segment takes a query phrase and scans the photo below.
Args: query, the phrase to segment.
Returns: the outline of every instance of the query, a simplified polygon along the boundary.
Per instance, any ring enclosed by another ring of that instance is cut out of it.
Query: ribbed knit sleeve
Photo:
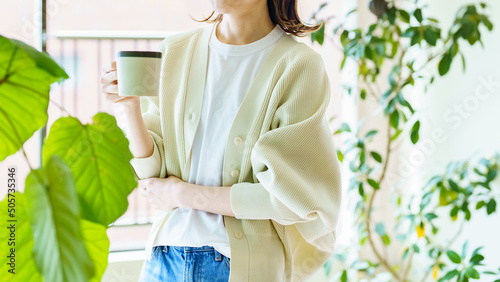
[[[276,86],[277,95],[281,97],[273,118],[271,129],[259,137],[251,152],[251,160],[252,168],[258,183],[241,182],[232,185],[230,195],[231,205],[237,219],[271,219],[282,225],[294,224],[306,240],[311,243],[334,230],[337,222],[341,197],[341,183],[339,165],[332,137],[325,114],[330,98],[330,86],[322,58],[317,52],[310,52],[297,58],[291,58],[291,64]]]
[[[140,97],[142,117],[149,134],[152,136],[154,143],[154,150],[151,156],[144,158],[133,158],[130,163],[135,171],[135,176],[134,174],[135,180],[156,177],[165,177],[166,175],[165,155],[163,135],[161,126],[160,103],[160,97]],[[164,39],[157,50],[163,54],[162,58],[165,58],[165,44],[168,40]],[[165,78],[159,78],[162,80]]]
[[[147,111],[142,113],[142,115],[144,122],[149,134],[152,136],[154,149],[151,156],[143,158],[133,158],[130,162],[135,172],[136,180],[154,177],[160,177],[161,170],[164,169],[164,154],[163,139],[161,129],[160,117],[158,112],[151,103],[147,100],[142,101],[146,97],[141,97],[141,102],[147,104]]]

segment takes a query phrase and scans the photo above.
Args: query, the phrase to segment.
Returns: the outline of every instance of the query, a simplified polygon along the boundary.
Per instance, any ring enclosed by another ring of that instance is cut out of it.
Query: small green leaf
[[[404,259],[408,256],[409,250],[409,248],[406,248],[402,256],[403,260]]]
[[[385,245],[387,246],[390,245],[391,239],[390,241],[390,237],[386,234],[381,237],[384,244]]]
[[[384,224],[382,223],[377,223],[375,227],[375,229],[376,233],[380,235],[381,236],[385,235],[386,234]]]
[[[476,210],[478,210],[487,204],[483,201],[479,201],[476,206]]]
[[[438,37],[438,35],[432,28],[428,27],[429,28],[425,28],[424,33],[424,38],[427,42],[428,44],[432,46],[436,46],[437,41]]]
[[[323,45],[324,41],[324,36],[325,24],[323,23],[321,27],[316,31],[311,34],[311,37],[313,44],[315,40],[316,41],[321,45]]]
[[[360,157],[360,165],[363,165],[364,164],[366,159],[365,153],[364,149],[362,152],[361,150]]]
[[[365,89],[362,89],[360,93],[360,96],[362,100],[365,100],[366,96],[367,93]]]
[[[340,277],[341,282],[347,282],[347,277],[348,279],[347,275],[347,271],[345,269],[342,273],[341,278]]]
[[[433,213],[428,213],[424,215],[425,218],[430,221],[435,218],[437,218],[437,215]]]
[[[442,77],[443,76],[450,70],[450,68],[452,61],[452,57],[451,53],[447,52],[443,57],[439,63],[438,67],[439,73]]]
[[[373,151],[370,153],[371,155],[374,159],[376,161],[380,163],[382,162],[382,157],[377,152]]]
[[[441,281],[446,281],[451,280],[451,278],[455,277],[455,276],[460,273],[456,270],[452,270],[452,271],[447,272],[445,276],[438,280]]]
[[[479,279],[480,277],[480,275],[478,271],[476,270],[471,266],[470,266],[466,268],[466,276],[473,279]]]
[[[465,55],[464,57],[463,53],[460,53],[462,61],[463,71],[464,73],[466,70],[466,64]]]
[[[412,246],[415,252],[418,253],[419,253],[420,250],[417,244],[413,244]]]
[[[483,256],[479,254],[475,254],[470,260],[470,263],[477,264],[481,262],[483,259],[484,261],[484,256]]]
[[[448,181],[450,185],[450,186],[454,191],[459,192],[460,192],[460,190],[457,184],[451,179],[449,179]]]
[[[448,257],[453,263],[458,264],[461,262],[461,259],[459,255],[455,252],[450,250],[449,249],[446,253]]]
[[[410,23],[410,16],[408,12],[404,10],[398,10],[399,15],[401,20],[406,23]]]
[[[423,21],[422,10],[420,9],[416,9],[414,13],[414,15],[418,22],[421,23]]]
[[[416,121],[411,130],[411,141],[414,145],[415,144],[417,143],[419,139],[419,135],[420,121]]]
[[[360,196],[364,196],[364,193],[363,184],[361,181],[358,186],[358,191]]]
[[[351,130],[348,124],[347,123],[343,123],[341,126],[341,128],[334,132],[336,133],[333,134],[336,134],[344,132],[351,132]]]
[[[379,188],[379,183],[376,181],[372,179],[368,178],[367,180],[368,184],[374,188],[375,189],[379,189],[380,187]]]
[[[489,215],[493,213],[494,211],[495,213],[496,207],[496,201],[493,199],[492,199],[488,202],[487,207],[487,214]]]
[[[402,132],[402,130],[397,130],[395,134],[391,137],[391,141],[393,141],[398,138],[398,137]]]
[[[378,131],[376,130],[372,130],[368,132],[365,136],[365,138],[369,138],[377,134]]]
[[[344,158],[344,157],[343,153],[339,150],[337,150],[337,156],[340,162],[342,162]]]
[[[348,30],[344,30],[341,35],[340,38],[342,44],[344,47],[347,43],[349,38],[349,32]]]
[[[399,113],[396,109],[396,111],[392,112],[390,116],[390,122],[392,127],[396,129],[398,129],[399,119]]]
[[[467,22],[463,24],[459,31],[461,35],[464,39],[467,39],[473,35],[476,30],[476,27],[474,23],[472,22]]]
[[[493,29],[493,25],[490,20],[486,17],[483,17],[482,20],[483,24],[486,26],[489,31],[492,31]]]
[[[465,259],[468,247],[468,241],[467,239],[463,245],[461,257],[463,259]]]

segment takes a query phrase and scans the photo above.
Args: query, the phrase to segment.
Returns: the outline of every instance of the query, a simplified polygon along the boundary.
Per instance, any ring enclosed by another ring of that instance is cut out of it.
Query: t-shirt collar
[[[271,45],[279,40],[282,36],[286,34],[284,30],[283,30],[277,23],[272,31],[262,38],[256,41],[252,42],[248,44],[240,45],[236,45],[224,43],[220,41],[217,37],[215,32],[218,23],[214,23],[214,27],[213,27],[209,42],[209,46],[218,52],[227,55],[246,55],[254,53]]]

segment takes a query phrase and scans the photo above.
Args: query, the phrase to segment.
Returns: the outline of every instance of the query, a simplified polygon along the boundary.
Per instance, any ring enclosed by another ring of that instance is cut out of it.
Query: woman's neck
[[[252,12],[242,15],[224,14],[223,19],[220,23],[217,24],[216,33],[218,40],[227,44],[240,45],[252,43],[264,37],[272,31],[275,26],[268,14],[266,8],[265,13],[259,13],[255,10]]]

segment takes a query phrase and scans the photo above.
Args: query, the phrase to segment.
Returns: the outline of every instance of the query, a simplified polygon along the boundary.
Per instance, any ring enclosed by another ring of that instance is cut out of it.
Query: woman
[[[214,21],[204,19],[210,26],[168,36],[158,48],[163,54],[159,97],[118,97],[115,62],[105,68],[102,78],[103,91],[114,104],[122,106],[125,112],[126,132],[134,158],[131,162],[142,194],[158,209],[146,248],[147,258],[141,273],[141,281],[304,281],[323,265],[332,253],[341,194],[339,166],[325,113],[330,97],[330,86],[321,56],[303,43],[299,43],[293,36],[302,36],[319,28],[304,26],[298,17],[296,0],[211,0],[214,11],[220,14]]]

